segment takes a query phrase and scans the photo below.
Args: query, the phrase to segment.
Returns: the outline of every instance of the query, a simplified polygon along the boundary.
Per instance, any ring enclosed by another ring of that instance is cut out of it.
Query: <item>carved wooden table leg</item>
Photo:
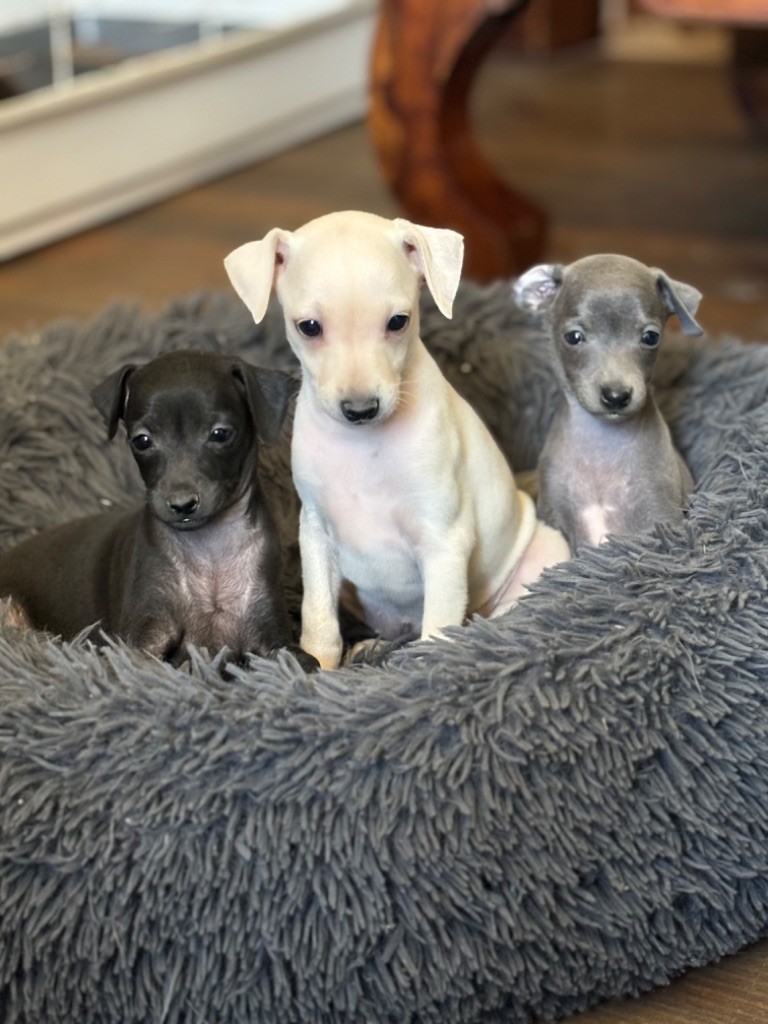
[[[474,76],[488,50],[506,25],[523,7],[526,0],[382,0],[372,59],[369,127],[383,172],[409,218],[420,223],[454,228],[466,236],[465,274],[481,282],[518,272],[541,260],[546,220],[543,211],[505,185],[481,153],[472,134],[467,102]]]

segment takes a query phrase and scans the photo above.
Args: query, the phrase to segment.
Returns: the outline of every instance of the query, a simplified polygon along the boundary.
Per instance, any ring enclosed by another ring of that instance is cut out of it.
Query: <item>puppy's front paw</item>
[[[344,654],[342,661],[342,667],[365,664],[375,664],[376,653],[377,648],[384,645],[384,641],[374,637],[363,640],[356,643]]]
[[[310,674],[320,669],[321,665],[317,658],[305,651],[299,646],[295,644],[288,644],[285,649],[291,653],[302,669],[308,674]]]
[[[32,621],[20,601],[12,597],[8,597],[0,602],[0,626],[6,626],[11,629],[25,632],[34,629]]]
[[[344,656],[343,663],[344,667],[357,665],[380,666],[384,665],[391,654],[419,638],[416,633],[406,633],[394,639],[388,640],[376,637],[361,641],[354,645]]]
[[[337,669],[341,663],[342,643],[340,635],[330,643],[324,642],[316,642],[304,632],[300,640],[300,649],[306,654],[316,659],[321,669],[326,670]]]

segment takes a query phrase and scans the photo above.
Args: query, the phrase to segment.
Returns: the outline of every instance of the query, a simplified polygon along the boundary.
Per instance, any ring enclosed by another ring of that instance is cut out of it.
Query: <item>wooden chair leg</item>
[[[408,217],[419,223],[455,228],[466,237],[465,273],[476,280],[486,281],[516,273],[541,260],[546,222],[544,211],[505,185],[481,153],[474,139],[467,104],[475,74],[491,46],[509,22],[525,5],[525,0],[382,0],[372,59],[369,128],[383,173]]]

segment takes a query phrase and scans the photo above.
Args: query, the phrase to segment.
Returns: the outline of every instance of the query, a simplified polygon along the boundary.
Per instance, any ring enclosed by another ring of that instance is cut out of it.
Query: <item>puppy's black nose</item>
[[[193,513],[199,506],[200,502],[199,495],[195,493],[181,493],[171,495],[166,501],[171,512],[178,515],[187,515]]]
[[[606,409],[610,411],[620,411],[628,405],[632,396],[632,388],[615,385],[605,385],[601,387],[600,394],[601,402]]]
[[[372,399],[352,400],[345,400],[341,401],[340,406],[342,413],[347,420],[352,423],[362,423],[367,422],[375,418],[379,410],[379,401],[376,397]]]

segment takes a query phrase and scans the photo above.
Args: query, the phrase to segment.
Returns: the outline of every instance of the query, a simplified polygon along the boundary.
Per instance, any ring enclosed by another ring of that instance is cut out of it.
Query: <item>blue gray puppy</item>
[[[695,287],[672,280],[662,271],[621,255],[594,255],[567,265],[539,265],[524,273],[513,285],[514,300],[523,308],[544,315],[562,395],[540,458],[538,476],[539,514],[543,520],[563,532],[572,548],[601,542],[607,534],[633,535],[657,522],[681,519],[693,485],[691,473],[671,440],[670,431],[654,400],[651,381],[667,317],[676,313],[685,334],[703,333],[694,317],[702,296]]]

